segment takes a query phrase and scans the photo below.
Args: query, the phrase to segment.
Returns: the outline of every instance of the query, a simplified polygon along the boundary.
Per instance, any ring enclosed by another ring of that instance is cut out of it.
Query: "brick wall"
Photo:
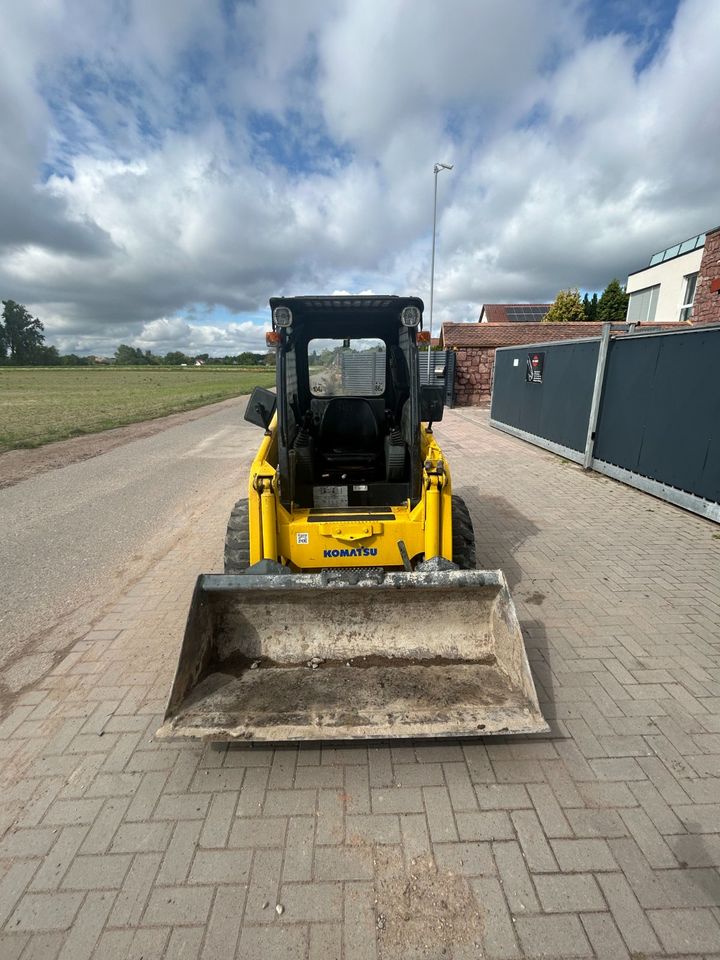
[[[692,317],[694,323],[720,322],[720,291],[711,291],[712,281],[720,281],[720,227],[707,234],[700,267]]]

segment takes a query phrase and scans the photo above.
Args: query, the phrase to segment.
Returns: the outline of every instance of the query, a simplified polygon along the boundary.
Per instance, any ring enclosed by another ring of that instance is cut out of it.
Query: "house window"
[[[680,312],[679,320],[687,320],[691,317],[697,281],[698,272],[684,276],[683,293],[683,300]]]
[[[630,293],[628,306],[627,319],[628,322],[652,322],[655,318],[660,284],[654,286]]]

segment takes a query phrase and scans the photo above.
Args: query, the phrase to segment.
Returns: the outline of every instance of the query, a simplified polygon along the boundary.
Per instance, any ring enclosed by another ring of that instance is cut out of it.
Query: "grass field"
[[[205,404],[248,393],[257,385],[269,387],[274,384],[274,368],[207,367],[161,367],[21,368],[0,367],[0,451],[14,448],[39,446],[47,442],[99,431],[194,408]]]

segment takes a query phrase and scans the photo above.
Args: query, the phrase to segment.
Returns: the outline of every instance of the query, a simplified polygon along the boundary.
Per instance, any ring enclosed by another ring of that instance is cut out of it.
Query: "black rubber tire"
[[[226,533],[224,556],[224,570],[226,574],[238,574],[244,572],[250,565],[250,544],[248,500],[242,499],[237,502],[231,512]]]
[[[475,536],[472,522],[469,511],[465,502],[460,496],[452,495],[452,545],[453,561],[461,569],[476,569],[476,555]]]

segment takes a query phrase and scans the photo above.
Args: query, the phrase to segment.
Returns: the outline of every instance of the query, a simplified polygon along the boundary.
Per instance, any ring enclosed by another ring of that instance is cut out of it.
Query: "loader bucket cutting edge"
[[[203,575],[197,581],[173,686],[159,737],[186,737],[216,740],[271,741],[328,740],[542,733],[549,729],[540,711],[516,612],[501,571],[454,570],[420,573],[387,573],[381,582],[329,583],[322,574],[238,575]]]

